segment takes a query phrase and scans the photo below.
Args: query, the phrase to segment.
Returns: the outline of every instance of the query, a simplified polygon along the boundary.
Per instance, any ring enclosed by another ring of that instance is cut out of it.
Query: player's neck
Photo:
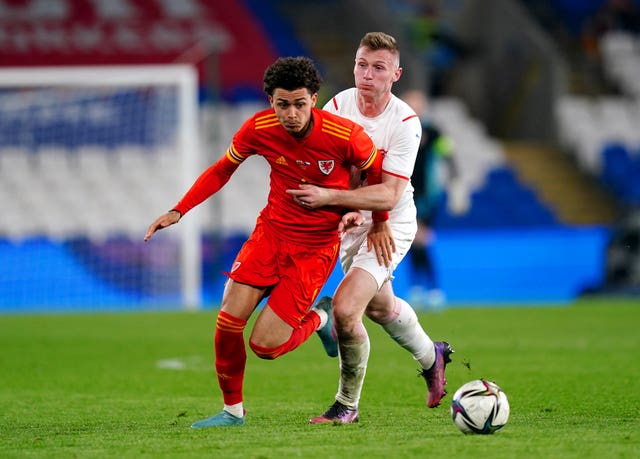
[[[291,133],[292,136],[298,139],[303,139],[309,136],[311,133],[313,129],[314,124],[313,120],[313,116],[312,116],[306,126],[300,131],[296,133]]]
[[[369,118],[373,118],[378,116],[384,111],[388,104],[391,99],[391,93],[385,93],[379,98],[363,96],[359,95],[357,99],[358,103],[358,108],[362,115]]]

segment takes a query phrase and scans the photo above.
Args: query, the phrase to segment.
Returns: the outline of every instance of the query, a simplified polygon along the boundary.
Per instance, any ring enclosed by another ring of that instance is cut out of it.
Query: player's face
[[[292,91],[288,91],[281,88],[276,88],[269,99],[271,106],[274,110],[278,119],[286,130],[295,137],[304,137],[309,134],[312,126],[311,121],[311,109],[315,106],[317,99],[317,93],[312,94],[305,88],[300,88]]]
[[[399,66],[398,56],[386,49],[372,50],[367,47],[360,47],[357,51],[355,60],[354,73],[356,87],[361,96],[377,98],[391,92],[392,84],[396,82],[400,77],[402,70]]]

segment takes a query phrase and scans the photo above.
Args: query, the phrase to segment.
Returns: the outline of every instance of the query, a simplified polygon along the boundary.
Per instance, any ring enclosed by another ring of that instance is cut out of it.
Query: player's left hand
[[[293,196],[295,202],[306,208],[313,209],[329,204],[331,197],[331,189],[324,188],[309,184],[300,184],[298,189],[290,189],[286,190],[286,193]]]
[[[387,221],[377,222],[373,222],[372,226],[367,236],[367,246],[368,250],[375,250],[376,255],[379,265],[389,267],[391,263],[393,253],[396,251],[395,241],[392,234],[390,225],[388,219]]]
[[[353,231],[357,227],[361,226],[365,221],[364,216],[358,211],[351,211],[343,215],[338,226],[338,234],[341,241],[343,236]]]

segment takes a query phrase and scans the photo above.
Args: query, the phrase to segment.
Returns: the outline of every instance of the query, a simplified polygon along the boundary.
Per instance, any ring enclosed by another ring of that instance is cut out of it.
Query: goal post
[[[0,205],[9,215],[0,222],[0,254],[7,259],[18,260],[32,270],[8,266],[0,267],[0,310],[28,308],[41,303],[54,309],[118,307],[129,301],[132,307],[162,307],[179,304],[187,308],[199,308],[202,302],[202,233],[199,212],[193,211],[174,228],[159,233],[146,245],[140,243],[149,223],[177,201],[200,173],[201,162],[197,71],[192,65],[140,65],[0,68]],[[51,242],[47,253],[57,253],[49,266],[47,255],[38,251],[43,239]],[[162,270],[177,261],[175,280]]]

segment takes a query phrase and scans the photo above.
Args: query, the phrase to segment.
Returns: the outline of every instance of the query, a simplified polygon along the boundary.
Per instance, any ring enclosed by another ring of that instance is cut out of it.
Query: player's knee
[[[374,322],[378,324],[383,325],[393,320],[397,315],[394,308],[394,300],[382,295],[381,297],[373,299],[368,305],[365,311],[365,315]]]
[[[367,310],[365,314],[368,318],[374,322],[379,324],[383,324],[389,322],[392,318],[392,314],[387,311],[379,310]]]
[[[277,358],[286,352],[284,344],[276,346],[262,345],[258,344],[252,340],[249,341],[249,346],[256,356],[262,359],[269,360],[273,360]]]
[[[261,359],[272,360],[275,358],[272,347],[261,346],[257,344],[253,341],[249,341],[249,346],[255,355]]]
[[[355,304],[351,298],[335,297],[333,300],[333,317],[337,324],[347,322],[353,320],[353,317],[361,316],[358,310],[361,309],[357,304]]]

